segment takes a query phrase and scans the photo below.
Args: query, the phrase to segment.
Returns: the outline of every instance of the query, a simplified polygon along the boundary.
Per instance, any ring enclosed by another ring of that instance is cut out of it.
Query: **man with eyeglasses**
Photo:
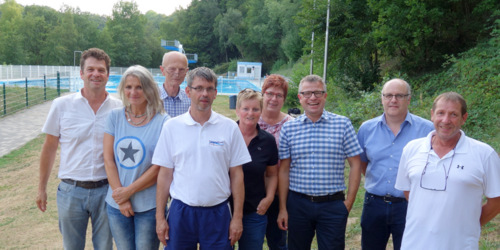
[[[310,75],[303,78],[299,85],[299,93],[298,97],[304,110],[304,114],[284,124],[280,133],[279,154],[281,161],[279,172],[279,187],[280,209],[278,220],[279,227],[283,230],[288,230],[288,246],[290,250],[299,249],[310,249],[313,238],[316,232],[319,249],[344,249],[347,218],[355,200],[361,177],[361,163],[359,155],[362,151],[358,143],[355,132],[350,120],[346,117],[331,113],[324,110],[326,99],[326,85],[321,77],[314,75]],[[344,171],[346,158],[350,167],[347,197],[343,194],[346,187],[344,180]]]
[[[160,68],[162,73],[165,77],[165,81],[160,89],[160,94],[163,101],[166,112],[172,117],[174,117],[187,112],[190,106],[190,100],[183,89],[179,88],[184,80],[189,68],[188,67],[188,61],[185,55],[176,51],[172,51],[164,54],[161,67]]]
[[[161,166],[158,176],[157,187],[157,208],[156,215],[157,225],[156,229],[159,240],[169,249],[196,249],[198,242],[201,249],[230,249],[240,238],[243,228],[242,224],[244,193],[243,175],[242,164],[252,161],[242,135],[236,123],[232,120],[214,112],[210,107],[217,94],[217,77],[213,71],[204,67],[200,67],[188,72],[186,93],[191,100],[191,105],[189,111],[166,122],[163,128],[153,155],[152,163]],[[229,195],[232,195],[234,209],[232,215],[228,201]],[[167,218],[165,211],[169,195],[172,199]]]
[[[500,158],[493,148],[486,144],[466,136],[461,128],[466,121],[468,116],[466,102],[460,94],[453,92],[448,92],[438,96],[434,101],[431,111],[431,118],[435,129],[426,137],[414,140],[407,144],[403,150],[395,187],[404,192],[409,201],[405,229],[402,241],[402,249],[478,249],[481,227],[496,216],[500,211]],[[486,201],[483,205],[483,196],[486,196]]]
[[[434,128],[431,122],[408,112],[411,98],[411,86],[405,81],[397,78],[387,81],[384,85],[381,92],[381,98],[384,114],[364,122],[360,127],[358,133],[359,143],[363,150],[361,157],[361,163],[362,171],[365,176],[365,187],[366,191],[361,221],[362,234],[361,243],[363,249],[385,249],[391,233],[394,249],[400,249],[404,230],[407,207],[407,201],[404,196],[403,192],[394,188],[400,159],[403,148],[409,141],[426,136]]]

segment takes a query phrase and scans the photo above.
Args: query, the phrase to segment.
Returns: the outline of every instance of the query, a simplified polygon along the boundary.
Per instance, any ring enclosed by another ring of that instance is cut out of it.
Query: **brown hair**
[[[445,101],[457,102],[458,103],[461,105],[461,114],[462,116],[467,113],[467,105],[465,99],[459,94],[455,92],[446,92],[441,94],[437,97],[435,99],[432,106],[432,110],[435,110],[436,108],[437,102],[442,99]]]
[[[107,74],[109,75],[110,64],[111,60],[109,56],[102,50],[98,48],[91,48],[87,50],[86,50],[82,53],[80,61],[80,65],[81,71],[84,71],[85,65],[85,61],[90,57],[92,57],[98,60],[102,60],[105,62],[106,66]]]

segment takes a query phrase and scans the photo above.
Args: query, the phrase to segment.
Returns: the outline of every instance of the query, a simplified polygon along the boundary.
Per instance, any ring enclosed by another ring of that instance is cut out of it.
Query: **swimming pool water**
[[[238,93],[242,90],[246,88],[253,89],[257,91],[261,91],[261,88],[247,80],[238,79],[234,79],[218,78],[218,83],[217,88],[218,94],[227,95],[233,95]],[[60,85],[62,89],[70,89],[70,91],[79,91],[83,85],[83,81],[79,78],[72,78],[71,80],[67,77],[61,79]],[[121,79],[122,75],[110,75],[106,88],[107,91],[111,93],[117,93],[117,88]],[[44,83],[43,79],[28,79],[28,87],[43,87]],[[0,82],[1,83],[5,82],[7,86],[13,86],[24,87],[26,83],[25,80],[17,80],[13,81],[4,81]],[[57,83],[56,79],[52,78],[47,79],[47,87],[56,87]],[[165,79],[164,76],[155,76],[154,78],[160,88],[163,83]],[[187,82],[183,82],[180,87],[183,89],[187,86]]]

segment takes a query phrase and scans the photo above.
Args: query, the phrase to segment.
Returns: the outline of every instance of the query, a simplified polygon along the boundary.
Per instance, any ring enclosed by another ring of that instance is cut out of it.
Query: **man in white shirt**
[[[409,202],[401,249],[478,249],[481,226],[485,224],[496,216],[500,211],[500,158],[493,148],[486,144],[466,136],[461,127],[465,122],[468,116],[466,103],[462,96],[454,92],[448,92],[438,96],[434,101],[431,111],[431,117],[435,130],[429,133],[427,137],[414,140],[408,143],[403,150],[401,158],[395,187],[403,191]],[[486,196],[486,202],[483,206],[483,196]]]
[[[103,50],[95,48],[91,48],[83,52],[80,61],[80,76],[84,83],[84,87],[79,92],[61,97],[54,100],[42,131],[47,134],[42,150],[40,162],[40,174],[38,192],[36,202],[39,209],[45,213],[47,206],[47,184],[55,159],[58,146],[61,143],[60,163],[58,176],[61,180],[57,193],[57,204],[60,230],[62,234],[64,249],[84,249],[86,233],[89,219],[90,217],[92,224],[92,240],[94,249],[112,249],[112,239],[105,207],[105,199],[108,188],[108,183],[103,160],[103,141],[105,120],[108,114],[112,109],[121,107],[121,101],[110,96],[105,89],[109,76],[110,58]]]
[[[152,163],[161,166],[157,183],[157,207],[156,211],[157,233],[159,240],[169,249],[195,249],[198,243],[202,249],[232,249],[232,245],[239,240],[243,229],[242,225],[244,190],[242,164],[252,161],[241,133],[235,122],[211,110],[211,106],[217,94],[217,77],[213,71],[204,67],[200,67],[188,72],[186,92],[191,100],[191,106],[188,112],[167,121],[163,128],[153,156]],[[167,219],[164,215],[169,195],[172,199]],[[232,218],[228,199],[232,195],[234,207]]]

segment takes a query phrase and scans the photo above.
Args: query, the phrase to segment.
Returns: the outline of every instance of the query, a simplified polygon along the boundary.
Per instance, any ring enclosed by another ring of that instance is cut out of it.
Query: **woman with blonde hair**
[[[124,108],[115,109],[108,115],[104,138],[104,155],[105,167],[109,183],[109,190],[106,198],[108,218],[112,234],[118,249],[159,249],[159,241],[156,234],[156,183],[159,167],[151,163],[153,153],[164,122],[170,117],[165,112],[160,98],[158,85],[154,80],[152,74],[144,67],[137,65],[128,68],[123,75],[119,84],[118,91],[123,102]]]
[[[243,250],[247,249],[254,250],[262,249],[268,220],[266,214],[267,210],[274,199],[278,180],[277,173],[278,153],[274,138],[271,134],[261,129],[257,123],[261,114],[262,108],[262,97],[261,93],[251,89],[245,89],[238,94],[236,106],[236,113],[239,118],[238,125],[248,148],[252,161],[243,165],[245,193],[245,197],[243,209],[243,233],[238,243],[239,249]]]

